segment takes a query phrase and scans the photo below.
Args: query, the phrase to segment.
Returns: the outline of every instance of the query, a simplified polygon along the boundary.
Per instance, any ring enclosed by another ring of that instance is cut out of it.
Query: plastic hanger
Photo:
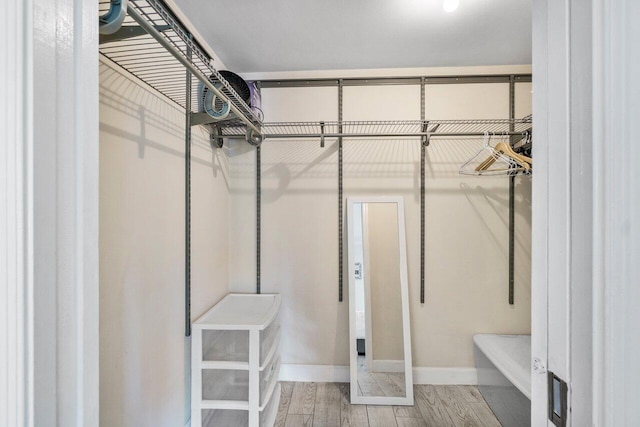
[[[513,175],[519,172],[529,172],[530,166],[524,161],[516,160],[499,149],[497,149],[490,145],[490,141],[491,137],[489,133],[485,131],[483,146],[478,153],[470,159],[460,168],[459,173],[467,175]],[[504,151],[504,146],[500,148]]]
[[[494,148],[498,153],[505,155],[510,157],[524,169],[527,171],[530,171],[532,163],[532,159],[531,158],[517,153],[512,149],[511,145],[505,142],[498,142]],[[495,160],[493,160],[493,156],[489,156],[486,161],[480,164],[475,170],[480,171],[485,170],[491,166]],[[508,134],[504,134],[504,139],[506,140]]]
[[[524,168],[527,171],[531,169],[531,165],[532,159],[528,157],[517,154],[510,146],[510,145],[504,142],[500,142],[496,145],[495,149],[500,152],[514,159],[514,161]]]

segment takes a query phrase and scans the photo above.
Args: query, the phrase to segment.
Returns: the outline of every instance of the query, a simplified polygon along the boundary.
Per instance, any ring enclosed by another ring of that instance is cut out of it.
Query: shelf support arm
[[[225,94],[218,89],[203,73],[188,60],[184,56],[181,51],[171,44],[156,28],[137,12],[133,6],[129,5],[128,10],[129,15],[170,53],[181,63],[205,86],[223,101],[229,102],[231,110],[247,127],[259,135],[261,134],[259,127],[246,117]]]

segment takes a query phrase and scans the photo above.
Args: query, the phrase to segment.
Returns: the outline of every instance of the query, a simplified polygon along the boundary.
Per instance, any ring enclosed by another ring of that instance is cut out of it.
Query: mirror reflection
[[[406,397],[405,356],[403,329],[403,312],[401,278],[401,259],[399,232],[398,203],[377,202],[373,203],[358,202],[353,204],[351,223],[353,244],[350,245],[353,276],[350,281],[355,288],[355,335],[357,354],[357,395],[365,397]]]

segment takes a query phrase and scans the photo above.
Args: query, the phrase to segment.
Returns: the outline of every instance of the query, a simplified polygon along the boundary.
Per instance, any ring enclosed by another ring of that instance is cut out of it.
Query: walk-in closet
[[[379,72],[312,72],[289,79],[258,72],[240,74],[218,69],[217,62],[168,5],[156,0],[130,0],[121,28],[101,35],[102,206],[112,210],[101,224],[107,237],[101,241],[102,255],[115,265],[101,275],[104,294],[103,329],[103,408],[106,424],[122,424],[130,403],[123,392],[127,379],[110,374],[129,344],[112,314],[141,303],[151,309],[170,294],[173,313],[184,312],[183,322],[170,321],[173,332],[181,322],[187,339],[171,351],[184,362],[165,375],[183,379],[182,391],[190,399],[191,426],[344,425],[525,425],[530,421],[530,382],[527,366],[531,351],[531,197],[535,135],[531,105],[532,79],[530,66],[462,67],[454,71],[401,69]],[[127,293],[122,276],[146,282],[146,275],[172,275],[186,285],[157,293],[157,282],[131,300],[117,300]],[[143,247],[133,258],[152,270],[127,273],[132,254],[115,249],[137,241]],[[164,248],[154,237],[160,230],[175,243]],[[118,4],[104,1],[105,20],[116,13]],[[139,206],[141,223],[133,227],[130,204]],[[170,187],[154,184],[152,193],[144,189],[158,179],[171,182]],[[153,372],[157,368],[152,357],[143,369]],[[160,262],[170,253],[182,262]]]
[[[2,16],[6,59],[0,66],[5,141],[1,149],[0,276],[8,278],[0,293],[0,426],[205,427],[447,427],[640,426],[637,317],[640,194],[631,172],[640,156],[633,137],[638,131],[638,30],[639,6],[633,0],[268,0],[26,0],[9,4]]]

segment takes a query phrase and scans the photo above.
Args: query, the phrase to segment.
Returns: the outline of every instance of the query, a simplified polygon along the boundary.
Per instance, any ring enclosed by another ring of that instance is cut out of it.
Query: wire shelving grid
[[[192,84],[191,105],[187,107],[186,84],[186,67],[151,35],[146,32],[138,32],[135,36],[127,38],[116,38],[101,40],[100,54],[107,58],[182,107],[191,111],[197,111],[197,84]],[[259,128],[262,123],[252,110],[212,65],[212,59],[183,26],[177,18],[169,11],[161,0],[129,0],[129,10],[133,9],[158,31],[177,51],[205,76],[212,76],[212,81],[220,84],[219,89],[237,108],[248,120]],[[134,31],[140,26],[129,13],[122,26],[122,31]],[[224,126],[246,127],[239,118],[236,116],[224,122]],[[109,8],[110,0],[100,0],[100,14],[104,14]]]
[[[336,137],[353,138],[374,138],[433,137],[474,137],[483,136],[485,132],[494,135],[522,135],[531,131],[532,125],[531,115],[523,118],[514,120],[504,119],[469,120],[431,120],[377,121],[351,121],[303,122],[263,122],[261,131],[264,137],[272,139],[281,139],[332,138]],[[227,137],[243,137],[245,128],[238,126],[229,126],[222,129],[222,136]]]

